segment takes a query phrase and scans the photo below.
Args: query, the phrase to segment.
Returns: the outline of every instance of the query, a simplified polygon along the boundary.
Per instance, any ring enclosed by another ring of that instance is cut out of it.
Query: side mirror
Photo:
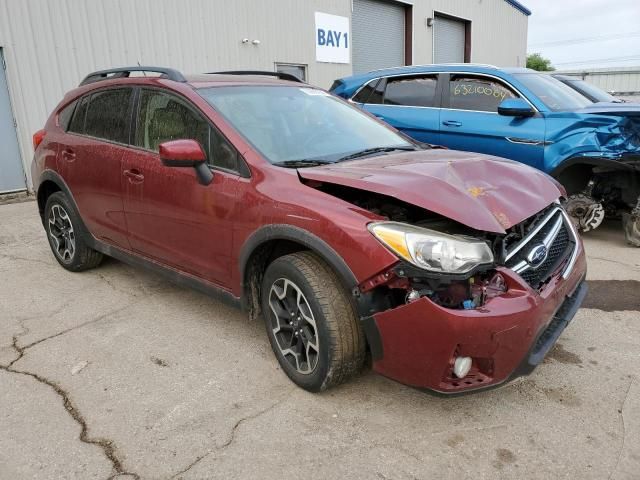
[[[520,117],[530,117],[535,115],[535,111],[531,105],[524,100],[520,98],[504,99],[498,107],[498,113],[503,116]]]
[[[176,140],[164,142],[159,145],[159,156],[164,166],[181,168],[188,167],[195,168],[199,183],[206,186],[210,184],[213,179],[213,174],[206,163],[207,158],[201,146],[197,141],[188,139]]]

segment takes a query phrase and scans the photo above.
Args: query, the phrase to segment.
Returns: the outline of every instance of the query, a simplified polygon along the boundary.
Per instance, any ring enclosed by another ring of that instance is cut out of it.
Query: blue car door
[[[370,82],[352,99],[355,103],[360,103],[364,109],[372,113],[395,128],[419,141],[434,144],[440,144],[439,122],[440,84],[438,74],[415,74],[411,75],[393,76]]]
[[[440,132],[441,144],[452,149],[485,153],[519,161],[537,168],[543,169],[545,138],[545,117],[539,112],[530,117],[519,117],[498,115],[498,106],[506,98],[524,98],[511,86],[496,77],[481,74],[451,73],[442,100]]]

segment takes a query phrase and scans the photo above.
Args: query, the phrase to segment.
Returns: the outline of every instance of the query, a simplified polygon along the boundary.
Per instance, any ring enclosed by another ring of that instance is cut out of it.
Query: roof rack
[[[306,83],[294,75],[283,72],[266,71],[252,70],[238,70],[234,71],[227,71],[211,72],[207,72],[207,74],[216,74],[239,75],[254,75],[269,76],[276,77],[282,80],[286,80],[301,83]]]
[[[373,70],[366,73],[370,73],[387,70],[406,69],[414,68],[427,67],[470,67],[483,67],[487,68],[498,69],[498,67],[494,65],[477,63],[439,63],[437,64],[425,64],[409,65],[393,67],[379,69]]]
[[[186,82],[185,77],[179,71],[170,68],[146,66],[138,66],[134,67],[126,67],[103,70],[91,73],[84,78],[80,84],[81,86],[104,80],[123,78],[128,78],[132,72],[145,72],[158,73],[162,74],[162,77],[171,80],[182,83]]]

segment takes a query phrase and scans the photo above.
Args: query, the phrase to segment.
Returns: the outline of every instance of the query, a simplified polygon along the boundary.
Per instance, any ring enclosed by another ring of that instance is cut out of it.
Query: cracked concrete
[[[439,399],[369,373],[324,394],[313,395],[293,387],[278,368],[260,322],[249,322],[242,313],[195,292],[178,288],[149,273],[109,260],[96,270],[79,274],[66,273],[52,258],[33,203],[0,206],[0,279],[0,478],[139,479],[297,478],[303,473],[307,478],[394,479],[537,478],[635,479],[640,468],[640,312],[628,310],[581,309],[557,347],[533,375],[498,390],[461,398]],[[640,250],[627,248],[613,225],[586,236],[591,280],[640,280]]]

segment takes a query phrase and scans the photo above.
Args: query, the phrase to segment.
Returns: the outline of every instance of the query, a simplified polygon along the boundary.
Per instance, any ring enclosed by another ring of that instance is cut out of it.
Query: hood
[[[598,102],[579,110],[576,110],[575,113],[618,115],[640,115],[640,104],[636,103],[626,102],[617,103],[611,102]]]
[[[390,196],[449,218],[478,230],[500,233],[540,211],[559,197],[561,192],[554,182],[544,173],[516,162],[480,154],[447,150],[429,150],[423,151],[398,153],[348,161],[330,165],[299,169],[299,176],[305,179],[351,187]]]

